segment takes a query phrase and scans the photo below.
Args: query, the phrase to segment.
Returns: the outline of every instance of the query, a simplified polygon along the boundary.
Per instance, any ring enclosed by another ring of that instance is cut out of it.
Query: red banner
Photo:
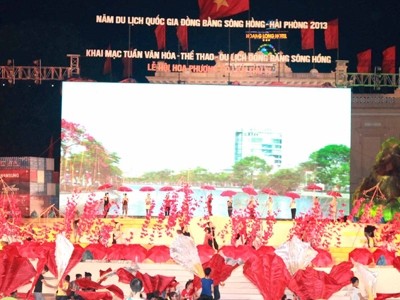
[[[338,19],[335,19],[328,22],[328,26],[326,30],[325,31],[325,43],[326,49],[330,50],[331,49],[338,49],[339,45],[339,41],[338,36],[339,38],[339,32]]]
[[[314,49],[314,29],[309,29],[309,28],[307,29],[301,29],[301,34],[302,50]]]
[[[357,68],[357,72],[360,73],[367,73],[371,72],[372,50],[371,52],[371,49],[368,49],[364,51],[357,54],[357,63],[358,61]]]
[[[395,46],[393,46],[386,49],[382,52],[383,59],[382,64],[382,72],[385,73],[396,73],[395,66],[396,50]]]
[[[227,0],[223,1],[205,0],[198,0],[198,3],[200,11],[200,19],[205,19],[209,18],[214,19],[222,18],[234,15],[249,10],[249,0]]]
[[[166,48],[166,25],[158,25],[155,30],[155,34],[157,42],[158,50],[161,50]]]

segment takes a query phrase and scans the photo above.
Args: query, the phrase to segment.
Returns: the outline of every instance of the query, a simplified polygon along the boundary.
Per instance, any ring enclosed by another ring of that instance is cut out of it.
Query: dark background
[[[128,49],[129,45],[140,50],[157,50],[154,32],[155,26],[140,25],[134,26],[124,25],[96,24],[95,17],[100,14],[128,16],[142,16],[172,18],[198,18],[199,14],[197,0],[156,0],[152,1],[124,0],[62,0],[58,1],[50,0],[31,1],[27,0],[3,0],[0,4],[0,65],[6,65],[8,59],[13,59],[16,66],[32,66],[34,60],[41,59],[42,66],[69,66],[68,54],[80,54],[81,77],[99,81],[108,81],[117,82],[122,80],[122,62],[120,58],[112,61],[112,74],[103,75],[104,58],[85,58],[86,49],[105,49],[110,45],[112,49]],[[321,72],[332,72],[335,67],[335,58],[348,60],[349,72],[356,72],[357,53],[372,48],[372,66],[380,66],[382,61],[382,51],[393,45],[399,47],[400,29],[398,18],[400,10],[400,2],[395,0],[380,2],[364,0],[342,0],[330,1],[308,0],[304,1],[284,0],[267,1],[263,0],[250,0],[250,11],[227,18],[245,20],[251,17],[257,20],[307,21],[312,20],[324,22],[339,18],[339,50],[325,50],[323,31],[315,31],[315,54],[330,55],[333,59],[332,64],[319,64],[315,67]],[[13,86],[4,81],[0,85],[0,156],[54,156],[58,168],[60,137],[61,99],[61,82],[44,82],[40,85],[25,81],[18,81]],[[208,53],[249,51],[249,44],[245,37],[245,29],[209,28],[191,28],[188,33],[189,39],[189,50]],[[287,40],[271,43],[286,54],[298,54],[313,55],[312,50],[301,50],[300,30],[289,30]],[[146,66],[151,60],[133,60],[132,77],[139,82],[147,82],[145,75],[153,75],[146,71]],[[167,50],[179,52],[175,28],[167,27]],[[289,65],[294,72],[307,72],[312,68],[312,64],[296,64]],[[250,51],[254,52],[261,42],[253,40]],[[52,138],[55,143],[53,152],[49,146]]]

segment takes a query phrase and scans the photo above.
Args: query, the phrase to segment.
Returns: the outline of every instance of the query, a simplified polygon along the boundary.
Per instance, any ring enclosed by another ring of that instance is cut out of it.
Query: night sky
[[[103,75],[104,58],[85,57],[87,49],[106,49],[109,45],[114,49],[128,49],[129,45],[140,50],[157,50],[153,26],[142,25],[138,26],[103,24],[96,24],[94,16],[102,14],[128,16],[143,16],[171,18],[199,18],[198,0],[157,0],[151,1],[127,0],[78,0],[42,0],[38,1],[20,0],[2,0],[0,4],[0,65],[6,65],[8,59],[13,59],[16,65],[32,66],[34,60],[41,59],[43,66],[69,66],[68,53],[81,54],[81,76],[98,81],[110,81],[117,82],[123,79],[121,58],[112,61],[112,74]],[[334,61],[336,58],[349,60],[349,72],[356,72],[357,54],[367,49],[372,49],[372,66],[380,66],[382,59],[382,51],[391,46],[400,47],[400,29],[398,15],[400,11],[400,1],[393,0],[381,2],[360,0],[339,0],[331,1],[307,0],[303,1],[285,0],[250,0],[250,12],[245,12],[228,18],[243,20],[252,17],[256,20],[308,21],[312,20],[324,22],[339,18],[339,50],[325,50],[323,31],[315,31],[315,54],[331,55]],[[0,156],[47,156],[49,144],[52,137],[55,142],[54,157],[59,158],[59,145],[61,106],[61,82],[45,82],[41,85],[36,85],[32,82],[19,81],[11,87],[6,81],[0,85]],[[215,53],[221,50],[225,52],[247,51],[249,46],[244,36],[244,29],[232,29],[229,33],[227,28],[189,28],[189,51]],[[290,30],[288,39],[273,46],[288,54],[312,54],[312,50],[301,50],[300,30]],[[145,76],[150,74],[146,70],[146,65],[149,61],[143,59],[133,61],[133,77],[139,82],[146,82]],[[175,29],[167,27],[167,50],[178,52],[178,45]],[[307,72],[312,68],[311,64],[291,65],[293,72]],[[321,72],[334,71],[334,63],[316,67]],[[260,43],[252,41],[251,48],[254,53]]]

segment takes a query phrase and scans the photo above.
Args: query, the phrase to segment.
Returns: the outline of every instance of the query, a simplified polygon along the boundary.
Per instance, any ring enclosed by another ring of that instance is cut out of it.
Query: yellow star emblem
[[[218,11],[222,5],[223,6],[229,7],[229,6],[226,0],[214,0],[214,2],[217,6],[217,9],[216,10]]]

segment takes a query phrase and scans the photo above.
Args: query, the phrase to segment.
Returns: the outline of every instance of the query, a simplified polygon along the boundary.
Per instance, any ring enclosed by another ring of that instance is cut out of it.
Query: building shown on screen
[[[251,129],[249,130],[243,130],[235,132],[235,163],[246,157],[251,156],[255,156],[259,157],[263,159],[271,166],[275,169],[277,169],[281,166],[282,162],[282,134],[278,132],[274,132],[271,130],[259,130]]]

